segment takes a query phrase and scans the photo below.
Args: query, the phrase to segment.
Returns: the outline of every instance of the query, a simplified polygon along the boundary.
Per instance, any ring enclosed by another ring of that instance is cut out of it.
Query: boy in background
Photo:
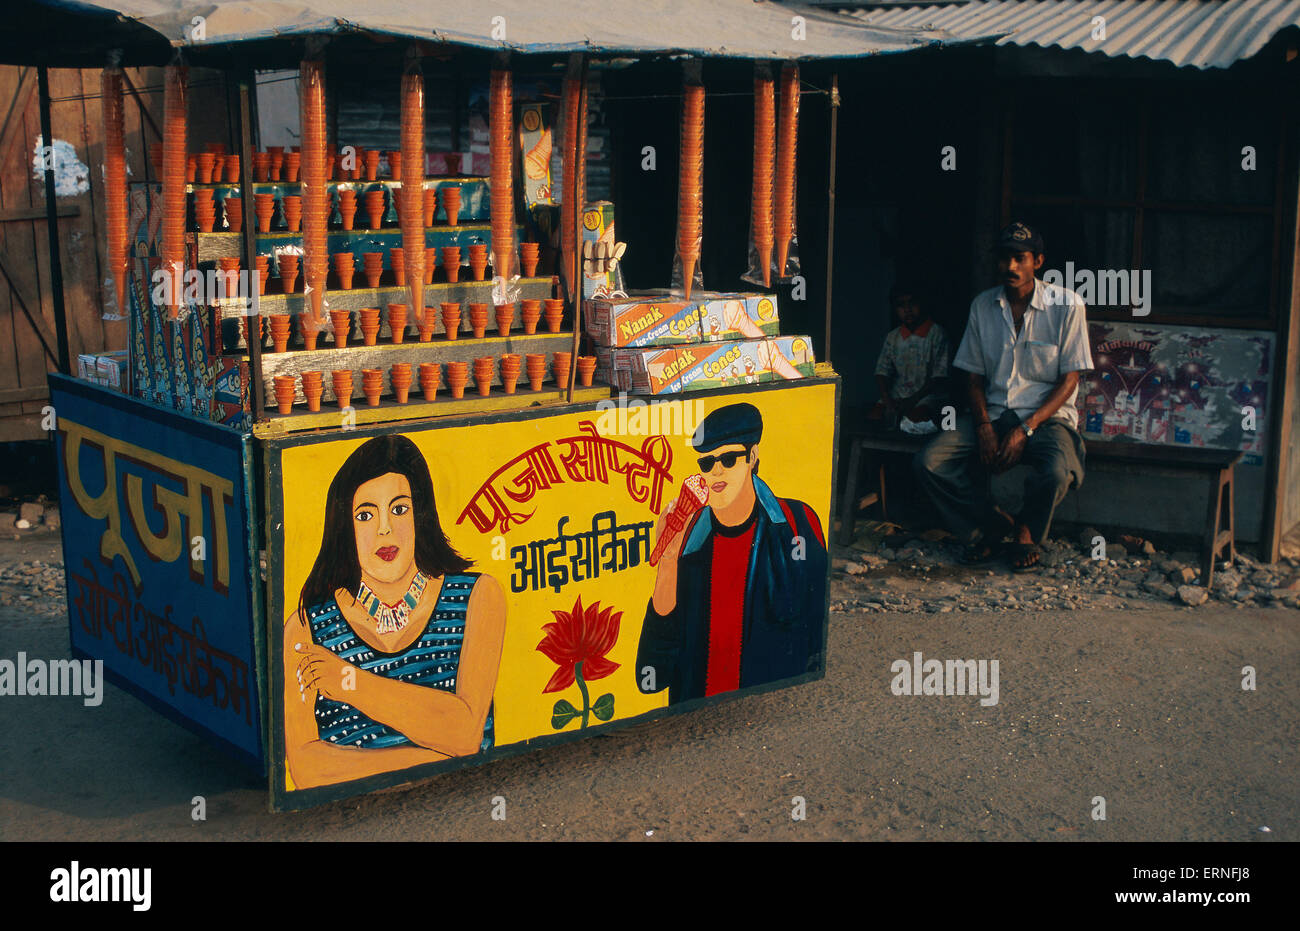
[[[890,290],[890,304],[901,325],[887,333],[874,373],[883,399],[868,413],[872,420],[887,416],[892,422],[901,416],[916,424],[936,421],[948,400],[949,343],[942,327],[931,319],[921,300],[918,289],[900,282]]]

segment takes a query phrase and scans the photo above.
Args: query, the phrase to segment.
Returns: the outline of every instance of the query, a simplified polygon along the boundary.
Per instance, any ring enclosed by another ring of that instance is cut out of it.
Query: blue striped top
[[[469,597],[480,573],[445,574],[438,596],[438,600],[423,632],[408,648],[396,654],[377,651],[357,636],[342,614],[335,599],[311,608],[307,615],[313,642],[324,647],[358,668],[395,680],[455,693],[461,649],[463,643]],[[380,748],[415,745],[408,737],[394,728],[375,721],[351,705],[326,698],[318,693],[314,711],[320,739],[328,742],[365,748]],[[490,706],[479,751],[493,747],[493,710]]]

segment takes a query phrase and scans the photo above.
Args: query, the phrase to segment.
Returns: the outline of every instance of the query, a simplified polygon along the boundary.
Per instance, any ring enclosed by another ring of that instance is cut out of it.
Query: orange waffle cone
[[[704,123],[705,95],[704,87],[699,84],[686,84],[683,90],[683,102],[680,147],[677,250],[682,266],[684,291],[688,300],[691,294],[696,264],[701,246],[702,226],[701,210],[702,202],[702,154]]]
[[[489,122],[491,154],[491,196],[490,201],[492,262],[495,276],[509,278],[513,275],[513,254],[515,221],[513,187],[513,112],[512,72],[505,69],[494,69],[491,74],[489,109]]]
[[[185,260],[186,154],[187,112],[187,72],[184,67],[173,65],[165,69],[164,106],[164,134],[162,163],[163,197],[162,248],[163,267],[169,274],[173,285],[166,301],[171,319],[178,317],[181,300]]]
[[[273,380],[276,399],[279,413],[285,415],[291,413],[296,391],[296,383],[293,375],[276,375]]]
[[[119,314],[125,315],[128,310],[126,306],[128,260],[127,227],[128,223],[125,148],[124,104],[122,74],[117,68],[106,68],[101,76],[102,112],[105,133],[104,152],[104,175],[106,198],[105,214],[108,237],[107,253]]]
[[[320,411],[320,404],[323,392],[323,374],[318,371],[306,371],[299,374],[305,398],[310,412],[316,412]]]
[[[399,221],[402,232],[404,260],[394,259],[394,269],[399,284],[406,283],[410,293],[409,306],[419,308],[424,306],[426,236],[424,219],[424,171],[425,167],[424,128],[424,80],[417,67],[412,67],[402,76],[401,93],[401,143],[402,159],[401,172],[403,180],[399,202]]]
[[[785,276],[791,237],[794,233],[795,201],[795,160],[799,103],[799,71],[796,65],[785,65],[781,77],[781,104],[779,117],[774,204],[774,235],[777,258],[776,263],[778,277]]]
[[[774,238],[772,193],[775,150],[775,82],[768,76],[756,76],[754,81],[755,93],[755,136],[752,191],[752,214],[751,221],[755,245],[762,271],[764,287],[770,287],[772,254]]]
[[[412,376],[410,362],[393,363],[390,369],[390,383],[393,389],[395,401],[400,404],[407,403],[410,387],[412,383]]]
[[[303,61],[300,71],[300,100],[302,135],[301,162],[301,193],[303,210],[302,233],[305,282],[308,288],[309,306],[313,323],[317,331],[325,325],[324,302],[329,264],[327,234],[329,207],[327,156],[324,65],[320,62]]]
[[[343,409],[349,406],[353,391],[353,373],[349,370],[335,370],[331,373],[333,386],[338,407]]]
[[[408,316],[407,306],[402,304],[388,304],[388,323],[393,344],[401,344],[404,339]]]

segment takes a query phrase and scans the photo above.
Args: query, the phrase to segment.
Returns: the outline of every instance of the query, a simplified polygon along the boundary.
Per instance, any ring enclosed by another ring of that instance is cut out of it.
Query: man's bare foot
[[[1014,534],[1014,542],[1008,549],[1011,570],[1018,572],[1031,569],[1039,563],[1041,552],[1027,527],[1022,524],[1017,524]]]

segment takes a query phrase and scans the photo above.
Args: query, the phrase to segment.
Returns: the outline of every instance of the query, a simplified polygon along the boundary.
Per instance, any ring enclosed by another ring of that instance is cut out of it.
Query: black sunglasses
[[[709,455],[701,457],[697,460],[701,473],[710,473],[717,462],[721,462],[724,468],[729,469],[735,466],[738,460],[743,457],[748,458],[750,448],[743,451],[731,451],[717,456]]]

